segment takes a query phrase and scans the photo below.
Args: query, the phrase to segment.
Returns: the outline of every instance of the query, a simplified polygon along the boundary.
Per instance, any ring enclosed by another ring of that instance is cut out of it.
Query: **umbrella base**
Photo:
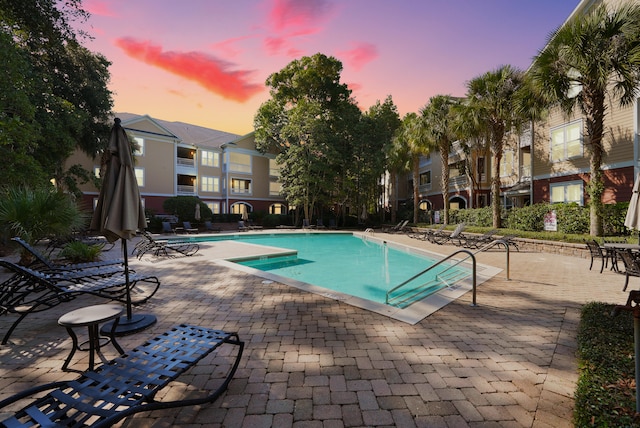
[[[113,321],[106,323],[101,327],[100,334],[106,336],[124,336],[134,334],[147,328],[156,323],[157,319],[154,315],[146,314],[136,314],[129,318],[125,316],[120,317],[117,325],[114,331],[112,333]]]

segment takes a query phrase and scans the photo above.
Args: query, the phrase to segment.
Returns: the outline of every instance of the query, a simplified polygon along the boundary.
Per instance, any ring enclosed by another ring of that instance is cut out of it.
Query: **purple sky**
[[[90,50],[102,53],[112,62],[110,89],[115,91],[115,111],[150,115],[159,119],[181,121],[239,134],[252,132],[254,114],[269,95],[264,83],[267,77],[293,60],[319,52],[339,59],[343,63],[342,82],[349,84],[355,99],[363,110],[391,95],[401,115],[418,110],[435,94],[462,96],[466,93],[466,81],[506,63],[526,70],[534,55],[543,47],[550,32],[563,23],[578,4],[578,0],[241,0],[226,1],[194,0],[179,2],[172,0],[84,0],[84,6],[93,16],[83,26],[95,39],[84,43]]]

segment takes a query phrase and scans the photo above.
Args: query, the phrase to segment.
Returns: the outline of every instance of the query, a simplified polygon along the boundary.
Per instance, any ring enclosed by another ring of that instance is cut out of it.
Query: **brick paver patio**
[[[151,301],[133,311],[156,314],[159,322],[148,330],[118,340],[126,350],[180,322],[238,332],[247,345],[241,365],[227,393],[212,405],[143,413],[121,422],[118,426],[133,427],[364,427],[383,426],[418,427],[570,427],[576,379],[575,338],[581,304],[595,300],[623,304],[628,294],[621,291],[624,277],[611,272],[589,271],[587,259],[545,253],[511,252],[510,280],[506,280],[504,271],[478,288],[476,308],[471,306],[471,292],[413,326],[409,324],[278,283],[263,283],[263,279],[217,265],[213,255],[224,251],[224,243],[206,244],[197,256],[160,261],[130,261],[136,271],[156,274],[162,279],[161,289]],[[60,370],[71,343],[64,328],[57,326],[57,317],[73,309],[103,301],[95,298],[84,297],[29,317],[18,328],[8,345],[0,346],[0,400],[33,385],[77,376]],[[198,393],[198,388],[220,377],[215,367],[226,358],[222,354],[197,366],[173,388],[162,392],[168,397]],[[446,254],[457,249],[452,246],[435,246],[401,235],[388,235],[384,238]],[[478,262],[504,269],[506,253],[497,251],[478,254]],[[71,364],[85,368],[89,357],[79,351]],[[14,317],[5,315],[2,319],[2,335]],[[116,352],[109,345],[103,351],[110,359]]]

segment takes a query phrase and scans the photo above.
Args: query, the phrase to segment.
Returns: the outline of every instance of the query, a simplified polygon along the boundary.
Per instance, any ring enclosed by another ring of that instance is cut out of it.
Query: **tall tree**
[[[385,188],[379,183],[387,168],[387,156],[391,148],[395,132],[401,123],[400,117],[391,96],[388,96],[382,104],[378,100],[363,116],[361,123],[361,132],[358,132],[360,142],[356,145],[358,156],[362,161],[361,173],[363,184],[368,196],[362,203],[372,206],[384,198],[382,193]]]
[[[640,5],[636,2],[630,2],[610,11],[604,3],[585,15],[577,15],[549,35],[547,46],[536,56],[528,74],[536,87],[551,104],[558,104],[563,111],[570,116],[577,108],[584,115],[586,135],[585,142],[590,158],[590,180],[588,186],[590,201],[590,233],[594,236],[602,235],[602,197],[604,190],[604,182],[602,173],[604,122],[607,111],[607,98],[617,98],[621,106],[629,105],[636,99],[638,86],[640,82]]]
[[[488,137],[492,160],[491,187],[491,201],[493,217],[493,228],[501,228],[500,179],[500,164],[502,157],[506,133],[519,125],[522,119],[518,114],[516,107],[517,92],[522,84],[524,77],[523,72],[509,65],[504,65],[495,70],[487,72],[471,80],[467,85],[467,118],[472,121],[471,128],[476,130],[477,136]]]
[[[21,182],[37,185],[55,178],[58,185],[73,191],[78,177],[88,178],[89,172],[81,172],[77,166],[65,167],[65,161],[77,147],[92,156],[97,155],[106,144],[109,130],[109,116],[112,105],[111,92],[107,89],[109,62],[101,55],[92,53],[82,46],[72,24],[74,20],[87,18],[88,14],[81,8],[82,0],[72,0],[62,3],[52,0],[20,2],[0,0],[0,35],[4,70],[1,87],[15,88],[0,99],[0,136],[13,130],[16,123],[26,132],[12,136],[10,142],[0,139],[0,150],[10,159],[17,159],[17,165],[29,166],[30,174],[26,178],[18,167],[0,170],[0,181],[7,183]]]
[[[360,120],[361,113],[351,96],[351,91],[339,81],[343,65],[337,59],[320,54],[293,61],[280,71],[269,76],[266,83],[270,88],[271,99],[261,105],[254,119],[257,148],[262,151],[276,150],[279,154],[277,160],[282,166],[281,178],[283,193],[290,203],[302,208],[305,218],[310,219],[316,205],[329,195],[335,187],[344,185],[344,179],[336,182],[336,178],[344,178],[345,167],[351,159],[354,131]]]
[[[441,178],[442,194],[444,205],[443,215],[444,223],[448,224],[449,220],[449,164],[448,160],[452,142],[457,139],[456,118],[456,111],[455,107],[458,103],[458,100],[448,95],[437,95],[430,98],[429,102],[421,111],[421,117],[428,142],[433,148],[439,151],[442,165],[442,173]]]
[[[429,148],[425,133],[425,127],[420,118],[416,113],[410,112],[405,115],[402,120],[402,125],[398,129],[395,138],[395,144],[405,147],[410,162],[413,180],[413,200],[414,204],[413,215],[413,224],[418,223],[419,206],[420,202],[419,185],[419,175],[420,157],[429,153]]]

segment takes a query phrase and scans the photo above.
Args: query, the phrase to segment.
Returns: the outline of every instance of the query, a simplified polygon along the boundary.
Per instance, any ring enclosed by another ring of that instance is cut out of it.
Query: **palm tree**
[[[391,223],[395,223],[398,204],[398,175],[409,172],[411,168],[408,149],[403,143],[401,139],[394,138],[387,154],[387,167],[389,174],[389,186],[391,189],[392,200],[390,201],[391,207]]]
[[[500,163],[502,156],[506,133],[518,126],[521,120],[515,107],[517,92],[525,77],[523,72],[509,65],[504,65],[493,71],[487,72],[471,80],[468,84],[467,101],[467,116],[472,122],[470,126],[474,129],[477,137],[487,137],[492,157],[491,188],[491,201],[493,216],[493,228],[501,228],[500,181]]]
[[[419,164],[421,156],[428,154],[429,150],[425,136],[425,128],[422,122],[416,113],[411,112],[406,114],[402,120],[402,123],[394,139],[397,144],[406,147],[407,152],[410,162],[413,179],[413,193],[414,205],[413,224],[418,223],[419,205]]]
[[[586,15],[577,16],[550,34],[546,47],[535,58],[529,73],[533,83],[550,104],[557,104],[569,116],[577,107],[585,117],[586,127],[586,145],[590,158],[590,178],[588,188],[590,199],[590,232],[594,237],[602,234],[602,198],[604,187],[602,172],[604,120],[606,113],[606,101],[610,96],[617,97],[621,106],[629,105],[635,100],[637,87],[640,83],[640,4],[628,3],[614,10],[609,10],[602,4]]]
[[[429,102],[421,111],[421,117],[427,138],[432,147],[440,152],[442,167],[441,183],[444,206],[443,215],[444,223],[448,225],[449,219],[449,165],[448,160],[452,142],[456,140],[455,113],[454,107],[458,102],[456,99],[448,95],[437,95],[430,98]]]

